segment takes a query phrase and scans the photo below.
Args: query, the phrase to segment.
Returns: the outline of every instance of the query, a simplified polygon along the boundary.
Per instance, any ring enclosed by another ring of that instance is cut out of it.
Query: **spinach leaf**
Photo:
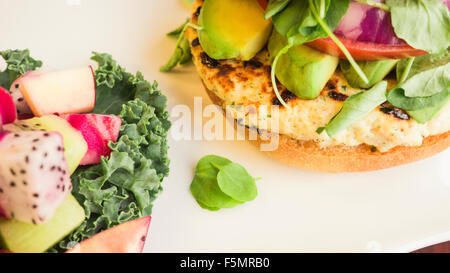
[[[10,50],[0,51],[0,55],[5,61],[7,65],[6,69],[4,71],[0,71],[0,86],[4,87],[5,89],[9,90],[13,82],[22,75],[29,71],[33,71],[42,66],[42,62],[38,60],[32,58],[28,49],[23,50]]]
[[[447,96],[447,98],[443,100],[438,104],[434,106],[425,108],[420,110],[408,111],[408,114],[414,118],[418,123],[422,123],[423,124],[431,120],[439,114],[446,106],[450,101],[450,96]]]
[[[214,211],[218,211],[222,208],[219,208],[209,207],[198,201],[197,201],[200,207],[207,210]]]
[[[309,6],[307,1],[292,0],[283,11],[273,16],[272,20],[274,27],[279,33],[285,37],[287,37],[287,34],[291,28],[294,33],[296,30],[294,26],[296,25],[300,25],[302,21],[306,21],[305,17],[307,17],[308,10]]]
[[[388,100],[394,105],[405,110],[408,110],[408,114],[414,118],[418,123],[426,123],[435,117],[446,105],[450,100],[449,96],[444,94],[448,92],[449,80],[450,48],[441,53],[419,56],[412,59],[404,59],[399,62],[397,66],[397,77],[400,84],[398,90],[391,91],[388,96]]]
[[[265,18],[266,20],[271,18],[272,17],[276,14],[283,10],[291,1],[292,0],[270,0],[266,9]]]
[[[167,32],[167,36],[174,38],[178,38],[179,36],[183,31],[190,20],[190,18],[187,18],[184,24],[181,25],[174,30],[168,33]]]
[[[227,159],[216,155],[209,155],[204,157],[198,162],[193,180],[190,187],[190,191],[197,202],[202,208],[212,211],[217,211],[223,208],[231,208],[256,198],[257,192],[255,181],[242,166]]]
[[[236,163],[231,163],[221,168],[217,176],[218,185],[223,192],[234,199],[243,202],[251,201],[255,199],[257,195],[257,189],[256,185],[255,180],[247,171],[244,167]]]
[[[236,201],[229,196],[222,192],[217,182],[217,176],[220,170],[215,166],[225,166],[232,163],[231,161],[225,158],[213,155],[209,155],[204,157],[198,162],[194,178],[190,187],[191,192],[197,202],[205,207],[210,208],[214,210],[222,208],[231,208],[241,203]]]
[[[433,54],[428,54],[420,56],[414,58],[407,76],[406,75],[405,80],[406,80],[419,73],[425,71],[433,69],[437,67],[445,65],[450,62],[450,48],[449,48],[441,53]],[[397,81],[402,83],[401,79],[406,70],[408,65],[409,59],[401,59],[397,65]]]
[[[327,13],[325,17],[325,21],[332,32],[333,31],[338,27],[338,26],[340,22],[344,16],[347,12],[350,4],[350,0],[332,0],[329,5],[329,7]]]
[[[340,132],[348,127],[368,114],[374,109],[384,102],[386,101],[387,81],[381,81],[369,90],[361,92],[349,97],[344,103],[343,106],[338,114],[330,120],[330,122],[324,127],[318,129],[317,132],[320,134],[325,130],[331,139]]]
[[[187,39],[184,34],[187,27],[188,27],[190,19],[188,18],[186,22],[181,26],[167,35],[171,36],[175,36],[177,34],[178,38],[175,50],[173,54],[167,63],[159,69],[162,72],[169,72],[175,68],[179,64],[185,64],[191,61],[192,57],[192,53],[191,53],[189,41]]]
[[[380,0],[355,0],[355,1],[363,3],[367,5],[368,5],[382,9],[386,11],[390,11],[390,8],[385,4],[381,2],[378,1]]]
[[[424,97],[409,97],[405,95],[405,91],[401,88],[396,88],[389,92],[387,98],[390,103],[394,106],[407,111],[418,110],[435,106],[444,101],[450,96],[450,89],[447,88],[440,92],[430,96]]]
[[[429,54],[422,56],[416,57],[411,65],[408,73],[408,60],[401,60],[397,67],[397,75],[399,82],[399,87],[405,90],[405,95],[409,97],[422,97],[431,96],[442,91],[450,85],[450,51],[449,49],[439,54]],[[403,74],[407,73],[406,76]]]
[[[450,63],[444,66],[437,67],[433,69],[419,73],[408,80],[398,86],[405,90],[406,96],[411,97],[420,97],[431,96],[441,91],[450,85]]]
[[[398,37],[404,40],[410,45],[415,48],[424,50],[433,53],[438,53],[447,49],[450,45],[450,13],[446,5],[440,1],[436,0],[386,0],[386,4],[390,7],[391,13],[392,24],[395,32]]]
[[[422,97],[431,96],[437,93],[450,86],[450,63],[445,64],[447,65],[438,66],[432,69],[420,72],[412,76],[405,81],[399,84],[399,88],[400,87],[405,90],[405,95],[409,97]]]
[[[290,45],[297,45],[312,41],[316,39],[326,37],[329,35],[323,28],[315,18],[308,1],[298,0],[292,0],[283,11],[277,14],[273,18],[274,26],[279,33],[288,38]],[[322,7],[323,19],[327,26],[332,31],[337,27],[342,18],[346,13],[348,9],[350,1],[348,0],[313,0],[312,3],[317,7]]]

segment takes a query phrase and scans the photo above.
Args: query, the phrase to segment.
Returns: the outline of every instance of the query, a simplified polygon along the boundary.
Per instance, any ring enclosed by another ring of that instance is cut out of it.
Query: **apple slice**
[[[21,77],[19,81],[19,87],[27,103],[34,115],[39,117],[54,114],[64,114],[89,112],[93,110],[95,106],[96,93],[95,80],[93,70],[91,66],[88,66],[78,69],[55,72],[43,74],[32,74]]]
[[[144,247],[149,227],[151,220],[150,216],[131,221],[114,227],[98,234],[82,242],[66,252],[67,253],[141,253]]]
[[[5,89],[1,87],[0,88],[0,127],[2,124],[6,124],[14,122],[16,120],[17,116],[16,108],[13,100],[9,92]]]
[[[102,156],[107,157],[111,154],[111,150],[108,146],[109,141],[116,142],[119,134],[122,121],[121,118],[113,115],[85,114],[71,114],[60,116],[69,122],[74,128],[80,131],[88,145],[88,150],[87,152],[81,161],[80,165],[88,165],[100,163]]]

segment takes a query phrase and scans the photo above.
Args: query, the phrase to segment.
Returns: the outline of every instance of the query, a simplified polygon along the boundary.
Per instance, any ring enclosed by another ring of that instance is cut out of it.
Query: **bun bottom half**
[[[410,163],[424,159],[439,153],[447,149],[450,145],[450,131],[442,134],[428,137],[424,139],[421,146],[399,146],[392,149],[387,152],[374,151],[372,147],[368,145],[350,146],[338,146],[326,148],[322,148],[316,143],[312,141],[305,141],[297,140],[285,135],[280,135],[278,149],[273,151],[263,152],[269,157],[289,166],[311,171],[335,173],[356,172],[362,172],[380,170]],[[213,103],[223,107],[223,101],[213,92],[204,85],[207,92]],[[267,144],[271,141],[261,139],[258,134],[258,140],[248,140],[258,147],[263,144]],[[246,128],[246,134],[248,135],[250,129]],[[238,126],[235,119],[235,127]]]

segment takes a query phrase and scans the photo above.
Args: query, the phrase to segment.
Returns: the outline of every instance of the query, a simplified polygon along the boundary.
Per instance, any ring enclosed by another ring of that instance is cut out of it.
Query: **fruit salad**
[[[141,73],[134,75],[128,73],[114,61],[110,55],[95,53],[92,59],[99,64],[96,70],[90,65],[68,70],[43,73],[38,70],[43,63],[32,58],[27,50],[8,50],[0,53],[7,63],[6,71],[0,72],[0,252],[142,252],[151,218],[152,203],[161,190],[161,183],[168,173],[167,134],[170,124],[166,110],[166,97],[157,89],[157,85],[145,81]]]

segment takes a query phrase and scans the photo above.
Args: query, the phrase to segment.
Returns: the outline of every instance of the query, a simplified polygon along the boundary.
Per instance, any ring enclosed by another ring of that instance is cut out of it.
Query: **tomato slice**
[[[258,0],[258,2],[260,5],[264,10],[266,9],[268,4],[268,0]]]
[[[412,57],[427,54],[427,52],[422,50],[416,49],[408,45],[391,45],[379,44],[357,41],[344,38],[338,37],[356,61],[369,61],[385,59],[399,59]],[[306,44],[308,46],[315,49],[340,58],[347,59],[337,45],[329,37],[315,40]]]
[[[356,61],[369,61],[385,59],[399,59],[412,57],[427,54],[427,52],[422,50],[416,49],[408,45],[392,45],[378,44],[347,39],[342,37],[338,37]],[[315,49],[340,58],[347,59],[337,45],[329,37],[318,39],[306,44],[308,46]],[[267,8],[268,0],[258,0],[259,4],[265,9]]]

